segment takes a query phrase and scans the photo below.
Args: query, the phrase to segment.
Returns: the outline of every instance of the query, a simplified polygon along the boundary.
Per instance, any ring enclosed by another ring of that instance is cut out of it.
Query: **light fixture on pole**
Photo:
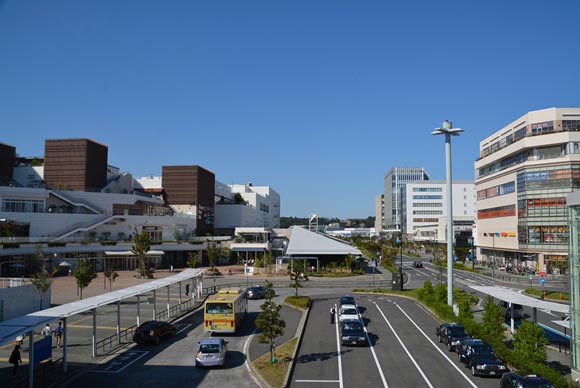
[[[445,120],[442,128],[437,128],[430,134],[435,135],[445,134],[446,166],[446,187],[448,220],[447,221],[447,266],[448,288],[447,292],[448,296],[448,305],[453,306],[453,224],[452,195],[452,179],[451,156],[451,136],[457,136],[464,130],[460,128],[453,128],[451,121]]]

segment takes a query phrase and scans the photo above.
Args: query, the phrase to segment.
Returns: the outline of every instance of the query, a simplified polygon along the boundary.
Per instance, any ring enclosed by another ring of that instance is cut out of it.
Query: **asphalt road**
[[[388,296],[371,296],[357,295],[357,304],[361,307],[362,315],[372,346],[364,347],[344,347],[338,342],[337,326],[329,323],[329,306],[338,302],[338,294],[315,297],[291,381],[292,387],[390,387],[496,387],[500,384],[497,378],[472,377],[469,369],[459,362],[456,355],[437,342],[434,331],[438,323],[433,317],[413,301],[408,299]]]

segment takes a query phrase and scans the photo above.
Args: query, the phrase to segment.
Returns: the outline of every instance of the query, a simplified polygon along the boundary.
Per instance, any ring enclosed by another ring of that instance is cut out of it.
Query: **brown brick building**
[[[107,169],[108,147],[89,139],[52,139],[45,141],[45,150],[44,179],[49,188],[56,189],[63,189],[81,191],[99,191],[105,186],[107,177]]]
[[[203,236],[209,233],[213,235],[214,217],[215,174],[197,165],[190,166],[162,166],[162,183],[165,194],[165,199],[168,204],[181,212],[195,214],[197,219],[197,235]]]

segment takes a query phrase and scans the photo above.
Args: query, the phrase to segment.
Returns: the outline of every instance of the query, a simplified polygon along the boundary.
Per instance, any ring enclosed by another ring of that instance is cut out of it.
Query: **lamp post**
[[[475,267],[475,257],[473,253],[474,238],[472,237],[471,236],[468,240],[470,247],[470,253],[472,264],[472,268],[474,271]]]
[[[495,278],[495,232],[493,233],[492,234],[492,273],[492,277]]]
[[[445,120],[442,128],[437,128],[432,133],[432,135],[445,135],[446,165],[446,184],[447,206],[448,217],[447,224],[447,266],[448,288],[447,292],[448,296],[448,305],[453,306],[453,221],[452,198],[452,177],[451,154],[451,136],[457,136],[464,130],[460,128],[453,128],[452,122]]]

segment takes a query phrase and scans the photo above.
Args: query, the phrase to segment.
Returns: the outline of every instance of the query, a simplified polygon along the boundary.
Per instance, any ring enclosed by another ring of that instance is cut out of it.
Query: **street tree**
[[[119,278],[119,274],[116,271],[108,270],[104,272],[104,277],[109,281],[110,291],[112,291],[112,282],[113,284],[118,276]]]
[[[504,316],[500,307],[494,301],[492,296],[488,296],[484,305],[484,311],[482,315],[482,330],[487,340],[493,343],[497,343],[503,341],[505,337],[504,322]]]
[[[227,255],[228,251],[227,249],[221,246],[221,242],[218,242],[207,239],[206,241],[207,247],[207,254],[210,268],[210,272],[215,272],[216,261],[222,256]]]
[[[83,289],[88,287],[90,284],[97,276],[93,263],[88,259],[78,259],[75,267],[73,271],[73,275],[75,278],[78,286],[80,290],[80,299],[84,298],[83,297]]]
[[[50,271],[44,267],[42,269],[34,273],[31,277],[31,282],[38,292],[40,296],[40,305],[39,310],[43,310],[43,300],[46,294],[50,290],[52,283],[52,277],[56,274],[56,270]]]
[[[523,320],[514,336],[514,340],[513,344],[515,353],[524,359],[535,363],[542,364],[546,362],[546,346],[548,342],[545,336],[544,330],[536,323]]]
[[[153,275],[146,265],[145,261],[147,253],[150,249],[151,241],[150,236],[145,229],[141,229],[143,230],[139,234],[136,227],[134,232],[132,251],[137,257],[139,261],[139,276],[142,278],[152,278]]]
[[[188,255],[189,259],[186,263],[187,267],[190,268],[198,268],[200,265],[199,256],[197,252],[187,252],[187,257]]]
[[[271,282],[266,281],[266,300],[260,307],[261,311],[257,316],[255,322],[256,327],[262,330],[259,336],[259,342],[269,344],[270,350],[270,358],[273,362],[276,355],[275,350],[275,341],[277,337],[284,334],[285,322],[281,319],[280,314],[281,305],[279,305],[272,300],[274,293]]]

